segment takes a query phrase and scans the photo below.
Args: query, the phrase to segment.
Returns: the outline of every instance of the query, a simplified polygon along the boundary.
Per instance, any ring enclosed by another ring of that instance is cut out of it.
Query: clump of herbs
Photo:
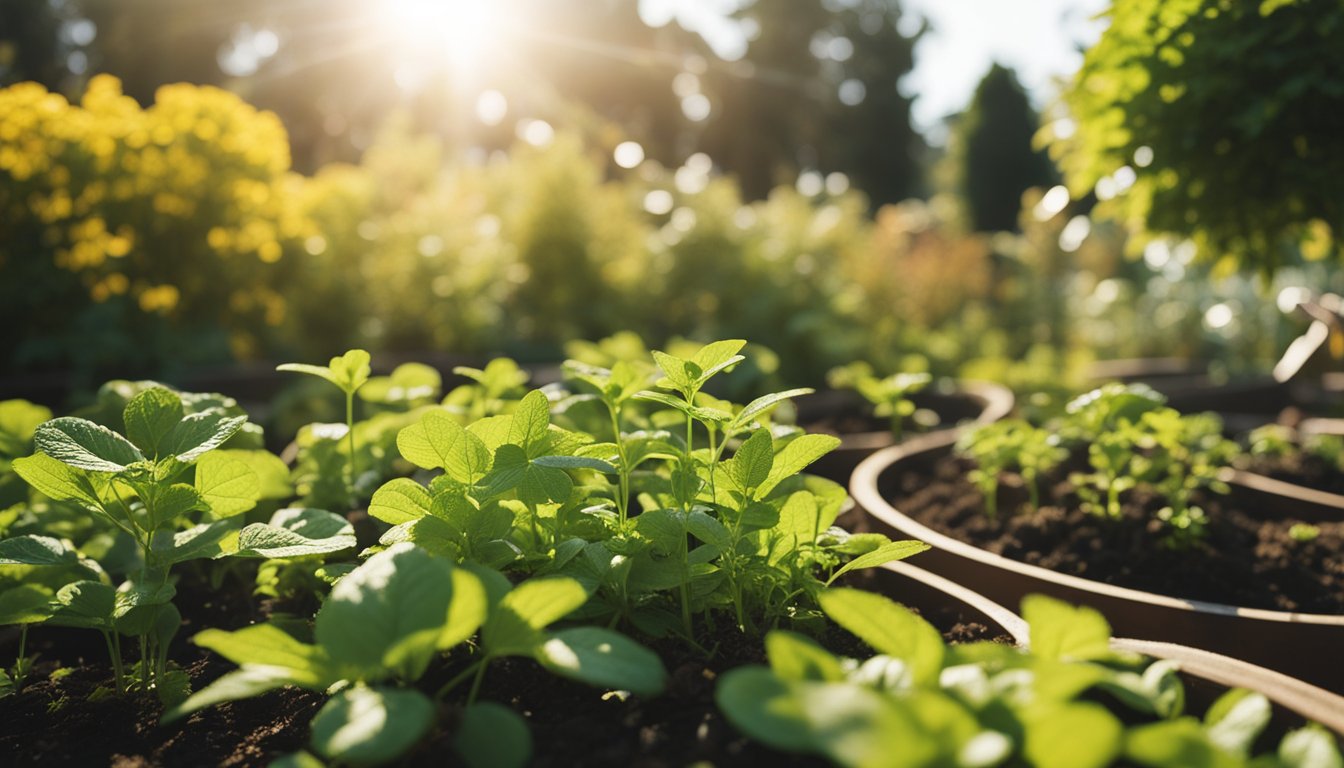
[[[1039,477],[1064,463],[1072,452],[1084,452],[1090,471],[1071,473],[1070,479],[1087,510],[1104,518],[1119,519],[1125,494],[1143,486],[1166,502],[1154,515],[1163,523],[1167,545],[1186,548],[1204,536],[1208,515],[1194,501],[1200,491],[1227,492],[1219,473],[1238,453],[1236,444],[1222,437],[1222,422],[1213,414],[1184,415],[1164,406],[1162,397],[1143,386],[1108,385],[1072,400],[1064,415],[1045,427],[1036,427],[1017,419],[974,428],[960,439],[958,449],[977,464],[969,476],[985,495],[987,515],[997,514],[996,492],[1003,472],[1019,471],[1029,491],[1032,511],[1040,508]]]
[[[915,415],[916,407],[911,397],[929,385],[932,380],[931,374],[920,372],[903,372],[884,377],[877,376],[870,365],[860,360],[845,366],[834,369],[828,374],[828,382],[832,387],[853,389],[873,406],[875,416],[887,419],[891,433],[895,439],[900,440],[906,420]]]

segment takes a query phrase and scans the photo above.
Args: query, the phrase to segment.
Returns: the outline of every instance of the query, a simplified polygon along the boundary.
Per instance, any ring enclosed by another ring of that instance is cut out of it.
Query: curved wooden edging
[[[959,583],[904,561],[882,564],[881,569],[921,584],[942,595],[968,606],[1012,637],[1018,645],[1025,647],[1028,642],[1028,628],[1026,622],[1018,615],[983,595]],[[902,595],[898,592],[887,596],[902,603]]]
[[[996,555],[933,530],[898,511],[883,498],[878,483],[881,474],[900,461],[949,449],[960,432],[954,429],[927,434],[877,452],[860,463],[851,478],[850,491],[859,508],[883,526],[930,544],[934,548],[920,556],[921,565],[934,573],[950,578],[1002,604],[1017,604],[1027,593],[1040,592],[1100,609],[1119,634],[1166,641],[1222,653],[1317,684],[1335,692],[1344,692],[1344,666],[1338,663],[1339,648],[1344,647],[1344,616],[1278,611],[1175,598],[1117,586],[1057,572]]]
[[[1178,644],[1123,638],[1112,638],[1111,647],[1116,650],[1132,652],[1155,658],[1176,661],[1182,672],[1224,687],[1242,687],[1261,693],[1273,703],[1344,736],[1344,697],[1284,674],[1231,657]]]
[[[843,483],[847,482],[858,464],[876,451],[893,445],[893,436],[889,430],[845,434],[840,436],[841,444],[817,462],[809,472]],[[997,383],[973,380],[945,380],[918,394],[946,397],[964,396],[980,403],[980,412],[968,423],[985,424],[999,421],[1011,413],[1015,405],[1015,396],[1009,388]]]
[[[1117,651],[1137,653],[1153,658],[1176,661],[1183,676],[1222,688],[1243,687],[1259,692],[1275,705],[1308,720],[1316,722],[1344,736],[1344,697],[1284,674],[1231,657],[1178,644],[1125,638],[1112,638],[1111,647]],[[1029,628],[1021,617],[986,596],[952,580],[904,561],[885,564],[882,569],[919,584],[969,607],[996,625],[1023,647],[1029,647]],[[900,601],[900,593],[890,596]]]

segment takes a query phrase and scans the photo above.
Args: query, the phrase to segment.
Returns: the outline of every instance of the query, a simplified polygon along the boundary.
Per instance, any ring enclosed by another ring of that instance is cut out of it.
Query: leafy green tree
[[[917,160],[922,144],[909,122],[910,99],[899,92],[896,83],[913,67],[913,47],[918,35],[907,37],[896,28],[902,13],[896,0],[861,0],[840,4],[819,3],[814,0],[777,0],[747,4],[738,15],[760,30],[750,42],[742,66],[729,67],[711,83],[715,109],[699,145],[739,179],[748,198],[763,197],[777,183],[790,181],[800,169],[844,172],[878,204],[900,201],[917,191],[920,174]]]
[[[1206,257],[1225,257],[1230,263],[1272,270],[1296,244],[1306,258],[1339,257],[1342,252],[1331,236],[1344,226],[1344,146],[1338,140],[1344,125],[1344,8],[1337,0],[1267,0],[1257,3],[1210,0],[1117,0],[1109,11],[1110,26],[1087,56],[1065,99],[1073,124],[1061,120],[1045,133],[1076,197],[1096,188],[1102,198],[1119,192],[1110,205],[1145,231],[1192,237]]]
[[[1022,193],[1030,187],[1053,185],[1059,176],[1045,152],[1032,148],[1032,138],[1039,127],[1039,116],[1031,105],[1013,70],[995,63],[978,85],[967,111],[958,119],[949,150],[955,189],[964,202],[969,226],[976,231],[1008,231],[1017,229]]]

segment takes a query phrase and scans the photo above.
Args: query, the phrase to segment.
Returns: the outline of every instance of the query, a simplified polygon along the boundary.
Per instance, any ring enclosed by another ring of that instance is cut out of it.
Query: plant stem
[[[489,659],[488,657],[480,662],[475,675],[468,697],[467,704],[469,705],[474,703],[480,688]]]
[[[621,436],[619,422],[618,407],[609,404],[608,408],[612,424],[614,440],[618,449],[618,455],[620,463],[619,472],[619,494],[617,500],[617,505],[621,527],[623,531],[628,517],[628,501],[631,469],[628,465],[627,456]]]
[[[349,473],[349,488],[352,505],[354,502],[355,486],[357,475],[355,444],[353,429],[354,420],[353,415],[353,406],[354,392],[349,390],[346,394],[346,418],[349,459],[348,465]]]
[[[469,666],[442,686],[435,694],[435,698],[440,700],[467,678],[472,675],[478,673],[478,669],[484,666],[485,661],[480,661]]]
[[[21,625],[21,630],[18,654],[14,668],[14,684],[16,693],[21,691],[28,671],[25,657],[26,653],[26,641],[30,624],[25,623]]]

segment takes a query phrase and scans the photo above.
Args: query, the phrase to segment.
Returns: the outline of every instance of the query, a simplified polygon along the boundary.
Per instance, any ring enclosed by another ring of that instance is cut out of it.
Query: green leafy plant
[[[15,461],[14,469],[34,488],[51,499],[74,502],[130,536],[138,545],[142,566],[114,596],[106,584],[86,587],[98,591],[98,619],[115,622],[117,633],[139,636],[141,653],[140,675],[154,685],[166,675],[167,644],[181,619],[170,603],[174,590],[168,574],[174,563],[219,553],[219,542],[238,525],[232,518],[255,505],[259,491],[256,473],[246,463],[210,453],[241,428],[247,417],[228,416],[218,408],[186,414],[181,397],[161,387],[142,391],[127,403],[124,415],[127,436],[80,418],[63,416],[38,426],[33,439],[38,453]],[[208,521],[179,531],[188,513],[202,511]],[[194,466],[194,483],[176,481]],[[118,689],[122,688],[122,675],[117,668]]]
[[[842,766],[1020,766],[1085,768],[1130,764],[1161,768],[1200,766],[1282,766],[1339,765],[1340,757],[1333,736],[1313,725],[1285,735],[1277,754],[1252,755],[1253,745],[1270,720],[1271,706],[1262,695],[1237,689],[1226,692],[1201,718],[1186,712],[1184,689],[1174,665],[1116,653],[1109,648],[1110,628],[1100,614],[1038,595],[1025,598],[1022,611],[1031,628],[1031,651],[988,641],[948,647],[933,627],[911,611],[879,595],[848,589],[831,589],[820,596],[826,614],[881,654],[863,661],[837,657],[801,635],[776,630],[765,637],[769,667],[745,666],[723,674],[715,692],[718,706],[741,732],[778,750],[818,755]]]
[[[1059,445],[1056,436],[1021,419],[1009,419],[977,427],[965,433],[958,441],[957,451],[975,461],[976,467],[967,475],[980,489],[985,499],[987,513],[991,518],[997,515],[997,494],[1000,477],[1003,472],[1017,468],[1028,490],[1030,507],[1033,512],[1040,508],[1039,478],[1060,464],[1068,456],[1067,451]]]
[[[101,568],[59,540],[34,533],[5,540],[8,562],[35,566],[80,565],[85,573],[55,593],[44,621],[54,624],[98,629],[107,638],[117,691],[127,686],[121,659],[120,636],[138,637],[141,658],[133,677],[168,700],[181,694],[182,676],[170,673],[167,661],[168,645],[181,620],[171,601],[175,593],[172,566],[191,560],[222,557],[283,557],[351,549],[355,541],[347,521],[321,510],[290,509],[277,511],[269,522],[243,526],[243,514],[255,507],[263,492],[258,469],[268,466],[245,451],[216,450],[242,428],[245,419],[216,406],[187,413],[187,399],[161,386],[141,389],[126,404],[123,416],[125,435],[81,418],[63,417],[40,424],[34,435],[35,454],[13,461],[14,470],[35,490],[54,501],[77,507],[135,542],[137,556],[123,585],[114,588]]]
[[[897,373],[884,378],[875,375],[871,366],[863,362],[855,362],[847,366],[832,370],[828,376],[828,382],[835,388],[852,388],[874,406],[874,415],[889,419],[890,431],[898,441],[902,434],[905,420],[914,415],[916,408],[910,397],[932,383],[932,375],[923,372]]]
[[[521,765],[529,756],[514,743],[490,743],[472,732],[479,727],[519,734],[527,741],[525,723],[508,708],[475,701],[489,661],[506,656],[529,656],[556,675],[651,696],[662,690],[666,674],[656,655],[615,632],[589,626],[550,632],[547,627],[582,605],[588,597],[583,586],[570,578],[556,577],[532,580],[513,588],[498,572],[460,568],[405,541],[376,554],[339,580],[316,618],[311,644],[270,623],[228,632],[207,629],[192,640],[241,666],[166,713],[165,722],[225,701],[247,698],[287,685],[333,694],[313,718],[310,746],[322,758],[350,765],[389,762],[407,752],[430,730],[437,718],[434,698],[413,686],[443,652],[466,652],[468,642],[481,630],[475,660],[439,690],[440,698],[468,679],[472,680],[456,744],[470,764]]]
[[[456,387],[443,399],[443,405],[451,411],[460,414],[469,421],[506,413],[514,403],[526,393],[526,385],[531,375],[518,366],[516,362],[508,358],[494,358],[482,369],[460,366],[453,369],[455,374],[468,378],[473,382]]]
[[[1139,487],[1150,488],[1167,503],[1154,514],[1164,525],[1166,545],[1186,548],[1202,538],[1208,521],[1205,511],[1193,502],[1199,491],[1227,492],[1219,473],[1234,460],[1238,446],[1222,437],[1222,421],[1212,414],[1183,415],[1163,405],[1162,397],[1145,387],[1110,384],[1071,400],[1064,415],[1043,429],[1016,418],[974,428],[959,439],[957,449],[976,463],[967,476],[984,494],[986,514],[996,517],[998,482],[1004,473],[1016,468],[1027,487],[1032,511],[1040,509],[1039,479],[1065,462],[1073,451],[1084,451],[1092,472],[1072,472],[1069,478],[1088,511],[1113,519],[1121,518],[1123,494]]]
[[[312,375],[326,380],[340,389],[345,396],[346,432],[348,443],[348,475],[347,486],[354,487],[357,477],[354,425],[354,395],[369,381],[371,372],[369,352],[359,349],[351,349],[341,356],[332,358],[327,366],[319,366],[297,363],[283,364],[277,367],[277,371],[296,372]]]

